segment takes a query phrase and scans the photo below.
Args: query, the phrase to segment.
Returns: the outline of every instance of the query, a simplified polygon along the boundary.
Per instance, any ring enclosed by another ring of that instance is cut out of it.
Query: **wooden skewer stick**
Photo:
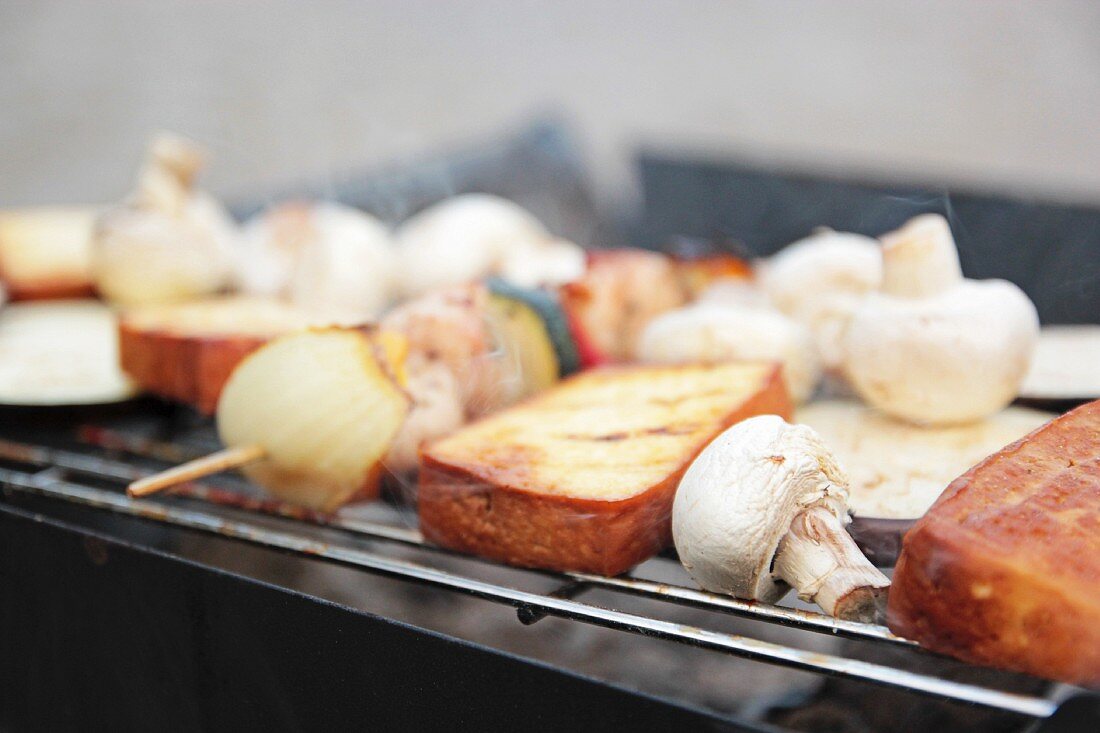
[[[174,486],[250,463],[265,457],[266,451],[259,445],[248,445],[223,449],[214,453],[132,482],[127,489],[128,495],[132,497],[146,496]]]

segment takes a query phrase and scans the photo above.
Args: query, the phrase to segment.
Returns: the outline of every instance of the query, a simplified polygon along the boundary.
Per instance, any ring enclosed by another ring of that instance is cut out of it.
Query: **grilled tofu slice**
[[[1100,402],[1092,402],[1056,419],[982,461],[953,482],[924,517],[906,534],[889,597],[888,622],[890,629],[933,650],[973,662],[1011,669],[1077,684],[1100,687]]]
[[[729,363],[715,366],[611,367],[585,372],[524,403],[468,426],[422,450],[418,497],[421,528],[426,538],[443,546],[521,566],[583,571],[615,576],[669,545],[671,505],[680,477],[699,452],[724,429],[745,418],[765,413],[790,417],[791,406],[776,365],[768,363]]]
[[[274,300],[245,297],[224,297],[171,305],[139,307],[125,313],[119,324],[119,351],[122,370],[145,390],[169,399],[192,405],[205,414],[213,414],[223,387],[235,367],[248,355],[275,337],[310,325],[308,317],[295,308]]]
[[[91,260],[91,241],[97,210],[93,207],[43,207],[0,211],[0,279],[6,286],[13,300],[59,299],[84,297],[94,294]]]

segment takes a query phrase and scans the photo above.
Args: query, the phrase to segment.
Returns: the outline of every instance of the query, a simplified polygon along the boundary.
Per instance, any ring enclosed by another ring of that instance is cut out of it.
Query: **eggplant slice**
[[[0,405],[17,406],[104,405],[128,400],[137,393],[133,385],[119,368],[117,318],[111,309],[95,300],[78,300],[20,303],[7,306],[0,313]]]
[[[1019,407],[1010,407],[986,420],[970,424],[942,427],[922,427],[895,420],[859,402],[843,400],[825,400],[806,405],[797,411],[795,420],[815,428],[834,451],[851,480],[850,506],[855,517],[848,531],[864,552],[879,567],[893,566],[901,545],[901,538],[915,520],[924,514],[947,485],[979,461],[1049,421],[1055,414]]]
[[[1065,403],[1091,401],[1100,398],[1100,329],[1100,325],[1056,325],[1042,327],[1031,369],[1021,389],[1020,397],[1029,402]]]

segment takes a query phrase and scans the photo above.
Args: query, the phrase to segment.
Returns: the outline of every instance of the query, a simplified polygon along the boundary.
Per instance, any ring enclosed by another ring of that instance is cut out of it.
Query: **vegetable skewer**
[[[143,497],[213,474],[240,467],[264,458],[267,454],[264,448],[258,445],[247,445],[223,449],[214,453],[132,482],[127,488],[128,495],[132,497]]]

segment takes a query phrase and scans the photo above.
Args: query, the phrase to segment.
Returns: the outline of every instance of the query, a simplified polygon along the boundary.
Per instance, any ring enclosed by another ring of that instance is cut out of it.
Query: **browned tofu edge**
[[[1032,565],[982,545],[981,538],[959,526],[943,513],[956,510],[966,491],[981,478],[984,468],[994,462],[1008,459],[1024,441],[1042,441],[1044,449],[1057,453],[1062,441],[1059,428],[1063,421],[1075,419],[1076,410],[1053,421],[989,457],[952,483],[930,511],[905,536],[889,596],[887,623],[892,632],[914,640],[929,649],[971,662],[1009,669],[1081,685],[1100,686],[1100,586],[1090,590],[1064,587],[1053,579],[1037,573]],[[1100,413],[1100,401],[1077,408]],[[1025,542],[1019,552],[1029,552]]]
[[[627,499],[612,501],[590,500],[533,492],[493,481],[491,476],[479,475],[479,470],[449,464],[434,457],[429,448],[422,451],[418,493],[420,528],[426,539],[444,547],[497,560],[510,565],[618,575],[661,550],[671,542],[671,511],[673,498],[681,476],[701,450],[724,429],[751,416],[774,413],[789,420],[793,409],[781,378],[780,367],[775,367],[766,378],[762,388],[723,418],[708,437],[700,442],[665,479]]]
[[[269,337],[222,334],[210,336],[178,334],[156,328],[137,327],[127,321],[124,315],[119,324],[119,357],[122,370],[148,392],[193,406],[207,416],[215,412],[220,394],[234,368],[247,356],[269,341]]]

